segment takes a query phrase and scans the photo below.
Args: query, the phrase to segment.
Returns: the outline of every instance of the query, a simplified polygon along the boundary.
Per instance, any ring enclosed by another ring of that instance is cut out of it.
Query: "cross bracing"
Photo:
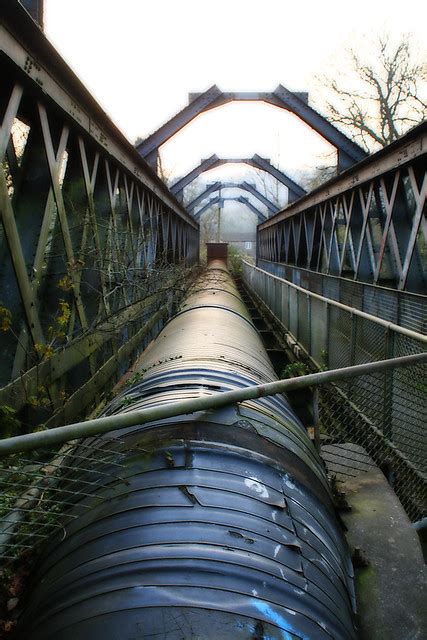
[[[427,231],[426,208],[427,180],[426,159],[427,121],[413,129],[399,140],[378,152],[284,209],[258,228],[259,258],[293,265],[315,271],[378,285],[425,294],[427,282],[426,251]]]

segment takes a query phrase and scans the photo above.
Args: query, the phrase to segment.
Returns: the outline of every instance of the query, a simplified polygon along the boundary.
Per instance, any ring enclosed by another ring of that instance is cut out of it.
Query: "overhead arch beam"
[[[195,207],[199,204],[205,199],[212,193],[221,189],[222,183],[218,181],[210,185],[200,194],[195,198],[187,205],[185,207],[188,212],[192,213]]]
[[[248,192],[256,198],[263,204],[266,206],[270,213],[275,213],[278,211],[278,207],[270,200],[259,191],[256,189],[255,185],[250,183],[246,181],[240,183],[236,183],[228,182],[222,183],[222,188],[238,188]]]
[[[202,214],[210,208],[216,204],[218,204],[220,208],[223,208],[225,201],[235,201],[240,203],[245,204],[248,209],[257,216],[259,222],[261,223],[265,221],[265,217],[248,199],[243,196],[237,197],[223,197],[217,196],[212,198],[200,209],[194,214],[194,218],[199,221]]]
[[[254,155],[248,164],[250,164],[256,168],[267,172],[288,188],[288,203],[293,202],[307,193],[301,186],[281,171],[272,165],[269,159],[264,158],[255,153]]]
[[[207,171],[227,163],[227,160],[220,159],[216,154],[214,154],[207,159],[203,159],[198,166],[197,166],[188,173],[173,184],[170,188],[171,192],[179,199],[182,200],[183,190],[192,182],[203,173]]]
[[[256,154],[251,158],[236,158],[230,159],[220,158],[215,154],[201,161],[201,163],[171,186],[171,191],[181,202],[183,198],[183,189],[187,186],[204,172],[229,163],[240,164],[247,164],[268,173],[285,186],[288,188],[288,203],[293,202],[304,195],[306,195],[306,191],[298,184],[288,176],[271,164],[269,160]]]
[[[216,196],[212,198],[203,206],[196,212],[194,214],[194,219],[198,221],[203,213],[216,204],[221,200],[224,200],[219,197],[220,196]]]
[[[205,190],[194,199],[185,207],[190,214],[195,210],[193,209],[212,193],[221,189],[234,188],[244,190],[250,193],[266,206],[270,213],[277,213],[278,207],[256,189],[255,186],[248,182],[236,183],[228,182],[230,183],[215,182],[207,187]],[[267,216],[263,216],[263,220],[264,222]]]
[[[244,204],[258,217],[258,221],[260,222],[264,219],[265,219],[263,215],[249,200],[250,199],[243,197],[245,196],[241,196],[235,200],[239,202]]]
[[[189,95],[190,102],[187,106],[137,146],[139,152],[152,167],[157,168],[158,149],[173,136],[201,113],[232,101],[262,101],[292,112],[336,148],[338,152],[338,169],[343,170],[366,157],[366,153],[355,143],[348,138],[324,117],[308,105],[308,93],[291,92],[280,84],[273,92],[234,92],[224,93],[214,84],[206,92]]]

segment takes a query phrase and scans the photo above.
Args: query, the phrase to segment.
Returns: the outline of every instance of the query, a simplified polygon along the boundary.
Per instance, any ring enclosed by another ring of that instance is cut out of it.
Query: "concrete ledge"
[[[339,486],[345,493],[352,510],[341,517],[348,528],[347,538],[351,547],[359,547],[370,562],[369,566],[356,570],[356,585],[359,613],[359,632],[361,640],[421,640],[427,637],[427,587],[427,573],[418,536],[411,524],[399,501],[384,476],[378,468],[372,468],[368,471],[362,472],[354,477],[347,477]]]

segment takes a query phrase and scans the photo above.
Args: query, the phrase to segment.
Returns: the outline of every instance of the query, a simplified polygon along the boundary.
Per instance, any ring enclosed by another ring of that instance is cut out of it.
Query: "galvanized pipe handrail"
[[[145,409],[89,420],[47,430],[0,440],[0,455],[6,455],[38,448],[52,446],[76,439],[92,436],[167,418],[220,408],[244,401],[287,392],[292,390],[315,386],[395,368],[427,363],[427,352],[424,353],[357,365],[340,369],[318,372],[300,377],[276,381],[260,385],[253,385],[227,392],[217,393],[207,396],[185,400]]]
[[[262,269],[242,259],[243,264],[278,281],[284,283],[288,286],[304,294],[320,301],[334,306],[354,315],[358,316],[376,323],[387,329],[423,343],[427,345],[427,335],[421,334],[391,322],[370,314],[354,307],[351,307],[335,300],[316,293],[302,287]]]
[[[362,285],[367,288],[373,290],[379,290],[389,292],[393,294],[401,295],[413,298],[422,301],[427,297],[421,293],[396,289],[390,286],[387,286],[383,284],[375,284],[368,282],[350,280],[357,285]],[[268,262],[274,265],[278,265],[291,268],[296,270],[305,272],[308,274],[313,274],[328,278],[332,280],[348,282],[349,278],[331,273],[326,273],[314,271],[315,270],[309,268],[272,260],[264,258],[259,258],[263,262]],[[256,267],[257,269],[261,269],[261,267]],[[305,292],[310,290],[304,289]],[[276,275],[272,273],[271,275]]]

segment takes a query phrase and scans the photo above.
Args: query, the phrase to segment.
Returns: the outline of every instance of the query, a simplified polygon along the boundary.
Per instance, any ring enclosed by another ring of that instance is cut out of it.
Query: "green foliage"
[[[11,407],[7,405],[0,405],[0,437],[4,438],[13,436],[18,435],[21,427],[21,422],[16,416],[16,411]]]
[[[292,362],[285,366],[281,373],[281,379],[286,379],[294,377],[302,376],[308,373],[307,365],[301,362]]]
[[[244,252],[230,244],[228,246],[228,267],[230,271],[233,275],[237,277],[241,276],[242,272],[242,260],[247,256]]]
[[[328,368],[329,353],[326,349],[322,349],[320,353],[320,370],[325,372]]]
[[[10,330],[12,326],[12,315],[9,309],[0,303],[0,330],[4,332],[6,332]]]
[[[126,380],[125,386],[131,386],[142,380],[145,372],[145,370],[141,370],[141,371],[135,373]]]

